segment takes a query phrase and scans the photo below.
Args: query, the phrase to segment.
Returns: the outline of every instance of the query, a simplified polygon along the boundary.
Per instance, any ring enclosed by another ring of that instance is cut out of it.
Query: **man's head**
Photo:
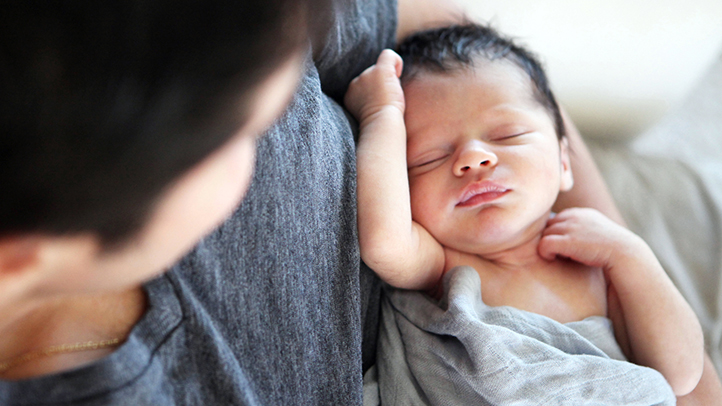
[[[533,96],[547,110],[555,125],[557,135],[560,139],[566,134],[559,107],[549,86],[547,78],[542,66],[530,52],[518,46],[489,27],[475,24],[469,24],[441,28],[421,32],[408,38],[398,46],[398,52],[404,62],[404,70],[402,76],[402,82],[410,81],[421,72],[434,72],[441,73],[472,67],[476,64],[486,61],[509,61],[527,74],[531,81]]]
[[[118,243],[139,229],[146,221],[160,192],[172,181],[224,144],[249,120],[252,96],[259,84],[304,45],[313,26],[311,7],[316,1],[281,0],[208,2],[155,0],[151,1],[55,2],[21,1],[4,4],[0,19],[0,182],[3,186],[3,197],[0,201],[0,236],[24,233],[70,234],[87,231],[96,232],[106,244]]]
[[[0,181],[4,188],[0,205],[0,297],[8,303],[23,295],[132,287],[165,268],[215,226],[237,205],[251,179],[256,137],[280,115],[296,87],[308,49],[308,40],[319,33],[325,0],[259,0],[204,2],[150,1],[61,2],[29,1],[7,4],[0,15]]]

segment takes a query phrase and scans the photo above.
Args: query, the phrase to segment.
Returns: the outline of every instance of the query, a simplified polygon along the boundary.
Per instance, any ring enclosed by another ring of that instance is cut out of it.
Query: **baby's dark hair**
[[[399,45],[397,51],[404,61],[402,82],[407,82],[420,72],[446,72],[473,65],[476,58],[491,61],[506,59],[513,63],[525,72],[531,80],[534,98],[548,111],[554,123],[558,138],[564,137],[566,133],[559,107],[549,86],[548,81],[541,64],[530,52],[515,44],[509,39],[502,36],[492,28],[476,24],[464,24],[423,31],[410,36]]]

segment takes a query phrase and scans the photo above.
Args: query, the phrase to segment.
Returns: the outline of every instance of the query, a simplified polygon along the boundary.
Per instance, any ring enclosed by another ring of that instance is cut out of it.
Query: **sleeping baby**
[[[594,209],[573,207],[554,214],[552,208],[560,192],[573,188],[570,153],[562,116],[539,63],[526,51],[485,26],[464,25],[423,32],[405,41],[398,54],[386,49],[375,63],[352,82],[345,98],[346,106],[361,124],[357,149],[359,238],[362,258],[385,282],[396,288],[425,291],[438,298],[443,274],[459,266],[471,266],[478,275],[484,305],[507,306],[544,316],[561,323],[604,319],[627,360],[660,371],[678,397],[695,389],[703,370],[703,335],[697,318],[642,239]]]

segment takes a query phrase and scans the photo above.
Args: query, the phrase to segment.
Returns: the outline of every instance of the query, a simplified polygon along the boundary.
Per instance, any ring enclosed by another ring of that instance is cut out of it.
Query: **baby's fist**
[[[384,108],[389,106],[397,108],[403,113],[405,108],[404,96],[399,79],[403,68],[403,62],[400,56],[390,49],[385,49],[379,56],[376,64],[368,68],[351,82],[344,99],[345,107],[362,123],[373,116]]]

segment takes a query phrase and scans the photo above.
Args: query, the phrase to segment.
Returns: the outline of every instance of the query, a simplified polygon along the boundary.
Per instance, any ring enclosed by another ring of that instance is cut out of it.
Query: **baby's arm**
[[[357,147],[358,197],[358,224],[361,255],[364,262],[389,284],[404,289],[431,289],[437,284],[443,271],[444,256],[442,247],[422,226],[412,221],[406,155],[406,131],[403,117],[405,106],[403,91],[399,79],[402,69],[402,59],[392,50],[384,50],[375,65],[369,68],[351,82],[345,97],[346,108],[359,120],[360,134]]]
[[[609,315],[613,322],[618,339],[624,348],[627,341],[628,355],[633,362],[653,368],[662,373],[678,396],[686,394],[694,389],[702,374],[704,359],[704,347],[702,330],[696,315],[666,274],[648,245],[638,236],[593,209],[567,209],[549,221],[539,245],[539,252],[542,257],[551,260],[558,254],[584,264],[603,268],[609,285]]]

